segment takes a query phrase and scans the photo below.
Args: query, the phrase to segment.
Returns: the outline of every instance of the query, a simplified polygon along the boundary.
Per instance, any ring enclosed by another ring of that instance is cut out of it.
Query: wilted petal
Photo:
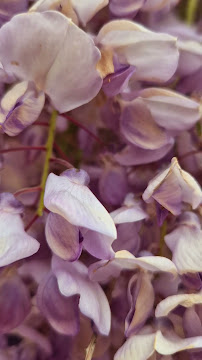
[[[116,20],[108,23],[102,27],[97,37],[97,43],[104,47],[113,49],[117,55],[121,64],[128,64],[136,67],[135,78],[139,80],[162,82],[169,80],[176,70],[177,67],[179,54],[176,45],[176,38],[166,34],[157,33],[153,32],[138,24],[127,20]]]
[[[194,126],[196,122],[200,119],[199,104],[192,100],[183,96],[176,92],[170,90],[157,88],[150,88],[144,90],[140,92],[140,97],[147,106],[150,111],[153,118],[158,125],[170,130],[180,131],[189,129]]]
[[[11,21],[3,26],[0,31],[0,59],[5,70],[16,75],[20,80],[29,80],[35,82],[38,89],[42,90],[50,97],[55,108],[61,112],[68,111],[90,101],[98,92],[102,85],[102,81],[96,69],[96,65],[100,57],[99,50],[95,47],[92,39],[84,32],[80,29],[68,18],[56,11],[49,11],[42,13],[32,12],[28,14],[24,14],[13,17]],[[21,35],[23,31],[24,36]],[[88,89],[86,92],[86,85]]]
[[[89,178],[86,172],[82,170],[71,169],[59,176],[54,175],[53,173],[49,174],[46,184],[44,200],[45,206],[51,211],[60,215],[73,225],[82,227],[99,232],[114,239],[116,238],[116,229],[113,220],[106,210],[89,189],[86,184]]]
[[[18,201],[15,198],[12,194],[4,193],[0,195],[0,266],[4,266],[12,263],[16,261],[27,257],[32,255],[38,251],[39,247],[39,243],[25,232],[22,220],[20,214],[22,211],[22,204]]]
[[[125,106],[120,119],[121,123],[121,130],[126,139],[132,143],[132,144],[144,149],[154,150],[166,145],[166,144],[170,142],[170,136],[166,133],[164,129],[159,127],[155,122],[150,112],[147,107],[141,99],[135,99],[134,101]]]
[[[179,337],[175,334],[174,333],[169,337],[164,337],[161,331],[157,331],[156,335],[155,344],[155,348],[157,352],[163,355],[167,355],[174,354],[177,352],[192,349],[202,348],[202,337],[200,336],[188,338],[184,339]]]
[[[158,174],[155,178],[150,181],[148,186],[143,195],[143,199],[148,202],[151,201],[151,197],[154,199],[174,215],[178,215],[181,213],[182,201],[191,204],[193,209],[197,208],[201,202],[202,198],[202,193],[200,187],[193,177],[188,173],[182,170],[176,158],[173,158],[169,167]]]
[[[155,333],[151,333],[153,334],[139,335],[135,335],[129,338],[116,353],[114,359],[115,360],[146,360],[153,354],[155,350],[154,349]]]
[[[181,224],[174,230],[170,233],[165,236],[165,241],[167,245],[170,249],[172,251],[173,255],[172,259],[178,269],[180,273],[193,273],[202,271],[202,231],[195,226]]]
[[[131,222],[135,222],[140,221],[147,218],[147,214],[144,210],[142,206],[141,202],[138,201],[134,199],[134,197],[133,193],[128,193],[124,201],[124,206],[116,210],[115,210],[110,214],[113,219],[115,224],[119,224]]]
[[[29,293],[27,287],[23,283],[20,278],[16,275],[13,276],[8,274],[8,275],[1,276],[0,283],[0,309],[1,307],[0,316],[0,332],[4,333],[8,332],[22,323],[25,318],[28,314],[31,308]]]
[[[114,155],[115,160],[119,163],[124,166],[139,165],[145,164],[152,163],[161,159],[172,149],[174,142],[175,141],[171,138],[169,142],[164,146],[158,149],[154,150],[143,149],[139,147],[132,145],[128,145],[122,150]]]
[[[45,100],[45,96],[43,92],[38,92],[35,87],[34,83],[24,81],[16,85],[4,95],[1,101],[0,118],[0,126],[4,132],[8,135],[13,136],[17,135],[30,125],[35,121],[36,121],[42,110],[44,105]]]
[[[108,5],[109,0],[71,0],[73,7],[75,10],[83,26],[86,26],[87,22],[99,11],[103,8]]]
[[[111,322],[111,317],[110,308],[106,297],[102,289],[99,284],[90,280],[88,276],[88,270],[85,265],[78,261],[73,263],[66,262],[56,257],[53,257],[52,265],[53,271],[57,278],[59,290],[64,296],[69,297],[78,294],[80,295],[79,306],[81,312],[86,316],[93,320],[96,326],[100,332],[104,335],[108,335],[110,330]]]
[[[79,228],[71,224],[61,216],[56,214],[50,213],[48,216],[45,229],[46,239],[52,251],[58,256],[65,260],[74,261],[78,259],[81,253],[82,249],[82,241],[81,237],[79,233]]]
[[[79,314],[78,307],[79,297],[78,295],[72,296],[67,298],[61,294],[58,288],[57,281],[53,274],[49,274],[40,284],[38,289],[37,296],[37,304],[39,308],[42,313],[47,319],[53,328],[57,331],[62,334],[69,335],[76,335],[79,330]]]
[[[128,288],[128,295],[131,307],[129,312],[126,318],[125,325],[125,333],[127,337],[128,337],[140,330],[140,329],[144,324],[149,316],[153,308],[154,300],[155,297],[153,287],[149,278],[147,274],[141,273],[136,281],[136,275],[132,277],[129,283]]]
[[[194,305],[195,304],[202,304],[202,293],[197,293],[199,294],[182,294],[170,296],[166,298],[159,303],[156,308],[155,315],[157,317],[167,316],[169,313],[170,312],[178,306],[180,305],[188,308]]]

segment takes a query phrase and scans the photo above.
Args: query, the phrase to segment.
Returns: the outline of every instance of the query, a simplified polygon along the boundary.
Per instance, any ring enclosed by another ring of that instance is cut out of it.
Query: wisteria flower
[[[68,111],[81,105],[89,101],[97,94],[100,89],[102,84],[102,80],[96,69],[96,65],[100,57],[100,53],[89,36],[72,23],[72,21],[58,12],[52,11],[48,11],[43,13],[34,12],[29,14],[17,15],[9,22],[2,27],[0,31],[0,60],[5,71],[13,74],[21,80],[29,81],[33,81],[39,91],[43,91],[48,95],[56,109],[62,112]],[[90,86],[87,92],[85,85]],[[24,36],[20,36],[23,30]]]

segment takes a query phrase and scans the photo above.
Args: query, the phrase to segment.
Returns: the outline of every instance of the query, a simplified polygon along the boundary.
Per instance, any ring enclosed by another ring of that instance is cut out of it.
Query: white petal
[[[166,298],[159,303],[156,308],[155,315],[157,317],[167,316],[169,313],[179,305],[181,305],[187,308],[192,306],[195,304],[202,304],[202,293],[198,293],[200,294],[182,294],[170,296]]]
[[[135,335],[128,339],[116,353],[114,359],[115,360],[146,360],[155,352],[154,348],[155,334],[148,334],[144,335]]]

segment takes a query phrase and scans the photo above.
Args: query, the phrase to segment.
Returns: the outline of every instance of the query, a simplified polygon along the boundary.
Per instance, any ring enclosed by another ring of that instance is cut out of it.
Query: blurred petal
[[[0,45],[1,61],[5,70],[16,75],[20,80],[29,80],[35,82],[37,88],[44,91],[50,98],[55,108],[61,112],[65,112],[70,110],[90,101],[98,92],[102,85],[102,80],[96,70],[96,65],[100,57],[100,53],[89,36],[75,25],[71,20],[58,12],[54,11],[48,11],[43,13],[33,12],[27,14],[23,14],[13,17],[11,21],[2,27],[0,31]],[[21,36],[23,30],[24,37]],[[86,86],[88,86],[88,90],[86,92]]]
[[[8,332],[22,323],[25,318],[28,314],[31,309],[31,306],[29,294],[27,287],[23,283],[20,278],[16,275],[13,276],[10,274],[1,276],[0,283],[0,329],[1,334]]]
[[[158,149],[154,150],[150,150],[141,148],[134,145],[128,145],[122,150],[114,155],[115,160],[119,163],[124,166],[139,165],[145,164],[152,163],[161,159],[172,149],[174,142],[175,141],[171,138],[169,142],[164,146]]]
[[[144,102],[147,106],[150,111],[153,118],[158,125],[163,127],[169,130],[173,130],[182,131],[190,128],[194,126],[196,122],[200,119],[199,104],[192,100],[187,97],[183,96],[176,92],[170,90],[158,88],[150,88],[144,90],[140,92],[140,97]]]
[[[59,289],[62,295],[69,297],[78,294],[80,295],[79,306],[80,311],[86,316],[93,320],[100,333],[104,335],[108,335],[110,330],[111,324],[111,317],[110,308],[106,297],[102,289],[99,284],[90,280],[88,276],[88,270],[86,266],[79,261],[72,263],[66,262],[56,257],[53,257],[52,264],[53,271],[57,278],[58,284]]]
[[[97,37],[97,43],[104,47],[113,49],[117,55],[121,64],[127,64],[135,66],[137,70],[134,77],[138,80],[161,82],[169,80],[176,70],[179,56],[176,44],[176,38],[166,34],[157,33],[150,31],[144,27],[134,22],[127,20],[117,20],[106,23],[101,29]]]
[[[45,230],[46,235],[46,239],[52,251],[58,256],[65,260],[74,261],[78,259],[81,253],[82,249],[82,243],[80,240],[79,231],[78,227],[71,224],[62,217],[56,214],[50,213],[47,218]]]
[[[34,84],[29,82],[24,81],[16,85],[4,95],[1,101],[0,120],[0,126],[4,132],[8,135],[13,136],[17,135],[34,122],[36,121],[42,110],[44,105],[45,100],[45,96],[43,92],[38,92],[36,89]]]
[[[79,330],[79,314],[78,307],[79,297],[78,295],[72,296],[68,298],[62,295],[59,291],[56,278],[53,274],[49,274],[40,284],[38,289],[37,296],[37,304],[39,308],[42,313],[47,319],[53,328],[58,332],[62,334],[69,335],[73,336],[77,334]]]
[[[153,354],[155,350],[154,349],[155,333],[151,334],[141,335],[135,335],[129,338],[116,353],[114,359],[115,360],[146,360]]]
[[[153,308],[155,295],[154,292],[153,287],[149,278],[147,274],[140,274],[136,282],[136,275],[132,277],[129,283],[128,288],[128,296],[130,303],[131,308],[126,318],[125,323],[125,333],[127,337],[128,337],[137,332],[141,329],[144,324],[149,316]]]
[[[180,305],[188,308],[194,305],[195,304],[202,304],[202,293],[197,293],[199,294],[182,294],[170,296],[166,298],[159,303],[156,308],[155,315],[157,317],[167,316],[169,313],[170,312],[178,306]]]
[[[154,121],[150,112],[147,108],[143,101],[139,99],[135,99],[134,101],[125,106],[120,119],[121,123],[121,131],[128,141],[137,146],[144,149],[154,150],[166,145],[166,144],[170,142],[170,137],[166,133],[163,128],[160,128]]]
[[[0,267],[10,264],[18,260],[25,258],[34,254],[38,251],[39,247],[39,242],[27,234],[24,230],[23,223],[20,214],[22,211],[22,204],[18,201],[15,198],[12,194],[4,193],[0,195]]]
[[[118,17],[133,17],[136,13],[143,5],[145,1],[146,0],[138,0],[134,1],[128,0],[111,0],[110,3],[109,7],[111,12]]]
[[[77,226],[84,227],[90,230],[96,231],[108,236],[114,240],[116,237],[116,229],[113,220],[101,203],[97,199],[85,184],[88,177],[87,173],[83,170],[70,169],[60,176],[53,175],[53,173],[49,174],[46,184],[44,200],[45,206],[51,211],[60,215],[73,225]]]

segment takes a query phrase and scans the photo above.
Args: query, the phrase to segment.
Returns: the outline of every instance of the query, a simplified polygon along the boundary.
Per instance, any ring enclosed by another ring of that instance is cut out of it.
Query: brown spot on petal
[[[112,50],[108,49],[103,49],[105,50],[101,50],[101,58],[97,64],[97,66],[96,67],[102,77],[103,78],[112,73],[114,73],[113,57],[113,53]]]
[[[19,66],[19,62],[17,61],[13,61],[15,60],[11,61],[11,65]]]

